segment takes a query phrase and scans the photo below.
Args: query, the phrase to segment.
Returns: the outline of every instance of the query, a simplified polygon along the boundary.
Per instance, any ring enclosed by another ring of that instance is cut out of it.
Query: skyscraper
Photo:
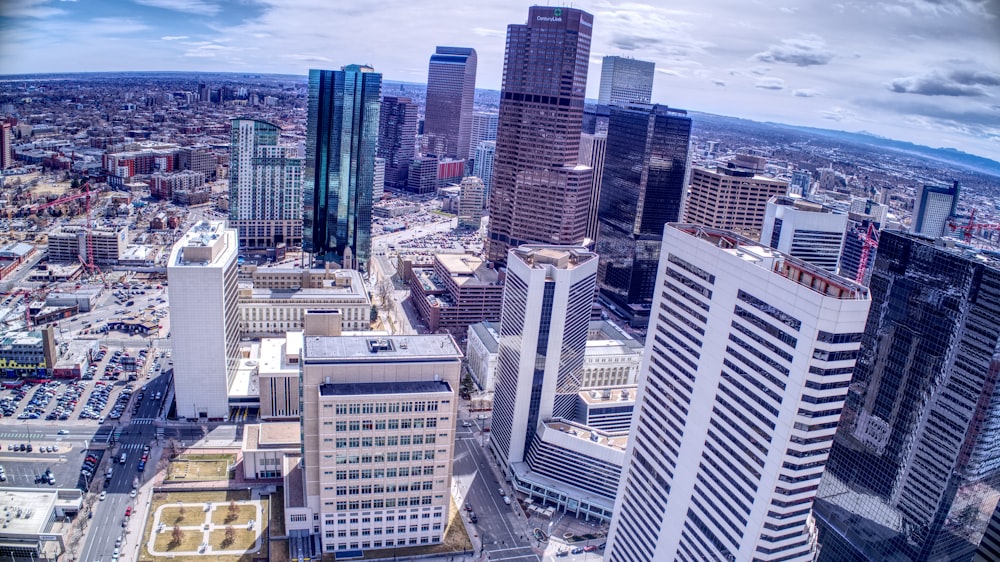
[[[238,229],[240,243],[244,248],[255,249],[273,248],[282,243],[297,249],[301,245],[302,233],[302,160],[286,156],[290,149],[279,146],[280,128],[269,122],[244,118],[232,119],[230,153],[229,186],[229,212],[230,224]]]
[[[503,263],[509,249],[527,243],[573,245],[585,242],[592,184],[592,169],[578,164],[580,137],[593,19],[592,14],[573,8],[534,6],[529,8],[528,23],[508,25],[503,84],[500,103],[493,184],[490,196],[490,219],[486,252],[488,259]]]
[[[472,130],[473,108],[477,63],[476,51],[471,48],[438,46],[429,63],[424,125],[424,134],[427,140],[428,153],[444,158],[465,159],[470,157],[470,141]]]
[[[815,513],[820,531],[821,561],[845,562],[887,560],[895,562],[970,561],[1000,498],[1000,354],[1000,262],[994,257],[895,231],[883,230],[870,280],[872,303],[848,397],[816,497]]]
[[[767,201],[773,196],[787,194],[788,182],[761,176],[753,169],[744,167],[735,162],[729,162],[713,170],[697,167],[692,168],[689,192],[684,209],[684,222],[728,230],[753,238],[758,238],[762,230]]]
[[[494,172],[496,143],[493,139],[486,141],[482,141],[477,148],[474,159],[473,174],[483,180],[485,190],[484,195],[484,201],[488,205]]]
[[[471,140],[470,141],[470,152],[474,152],[482,141],[495,141],[498,124],[498,114],[494,112],[475,112],[473,115]],[[474,157],[474,153],[469,156]]]
[[[223,221],[202,221],[190,229],[172,248],[167,266],[170,303],[176,413],[181,418],[224,418],[229,415],[228,390],[237,373],[240,336],[238,270],[238,244],[236,231],[225,227]]]
[[[510,251],[501,312],[499,355],[495,386],[494,416],[491,428],[490,447],[505,474],[510,472],[510,464],[522,462],[540,421],[555,418],[573,419],[583,364],[597,267],[597,255],[582,247],[561,247],[537,245],[526,245]]]
[[[385,160],[385,184],[397,188],[406,188],[410,164],[414,158],[415,152],[418,107],[410,98],[387,96],[382,99],[379,118],[379,133],[377,155]]]
[[[483,182],[480,178],[473,176],[462,179],[460,186],[461,190],[459,203],[458,224],[461,227],[466,227],[478,230],[481,226],[483,214],[485,188]]]
[[[604,56],[602,62],[602,66],[598,99],[598,105],[626,105],[630,103],[650,103],[655,69],[655,63],[625,57],[613,56]]]
[[[955,181],[952,186],[930,185],[923,185],[915,191],[914,208],[910,232],[936,238],[944,235],[948,219],[956,214],[960,190],[960,183]]]
[[[664,231],[656,294],[646,344],[636,405],[606,560],[613,562],[752,560],[812,561],[817,549],[810,509],[842,408],[870,303],[866,288],[728,231],[694,225],[670,224]]]
[[[332,261],[346,268],[364,270],[370,255],[372,191],[379,123],[381,75],[368,66],[350,65],[339,71],[310,70],[309,83],[306,152],[303,204],[303,250],[322,262]]]
[[[381,200],[384,194],[385,180],[385,159],[383,158],[376,157],[374,164],[373,189],[372,196],[373,203]]]
[[[598,229],[598,213],[600,197],[600,191],[607,145],[607,131],[597,134],[582,132],[579,159],[580,163],[593,168],[593,175],[591,201],[588,218],[588,224],[587,237],[592,240],[596,240]]]
[[[812,201],[784,196],[774,196],[767,202],[760,242],[781,252],[790,255],[833,273],[837,272],[848,220],[847,214],[836,212],[832,208]]]
[[[13,131],[10,123],[3,120],[0,124],[0,170],[6,169],[13,166]]]
[[[653,295],[664,225],[679,220],[684,198],[691,127],[691,120],[685,112],[660,105],[632,105],[626,108],[615,106],[611,107],[598,210],[598,228],[596,252],[600,255],[598,282],[602,297],[624,312],[634,327],[646,326]]]

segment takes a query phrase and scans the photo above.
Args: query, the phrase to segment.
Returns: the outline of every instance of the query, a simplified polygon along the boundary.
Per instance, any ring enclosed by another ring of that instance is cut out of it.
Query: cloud
[[[485,37],[505,37],[505,31],[501,30],[487,28],[481,27],[475,27],[471,30],[474,35]]]
[[[834,52],[827,48],[825,41],[817,35],[809,34],[795,38],[782,40],[781,44],[771,46],[765,51],[753,55],[751,59],[769,63],[787,63],[802,66],[824,65],[829,63],[834,57]]]
[[[842,107],[836,106],[830,109],[822,111],[821,116],[825,119],[839,122],[854,117],[854,113]]]
[[[190,37],[185,35],[181,35],[179,36],[165,36],[161,37],[161,40],[166,41],[173,41],[178,40],[187,39]]]
[[[975,85],[996,86],[1000,85],[1000,74],[990,72],[966,70],[957,70],[949,73],[949,78],[957,83],[965,85]]]
[[[721,87],[726,87],[727,83],[725,81],[717,79],[713,79],[711,82],[715,85]]]
[[[47,6],[47,0],[12,0],[14,1],[4,2],[1,10],[0,8],[0,15],[9,18],[30,18],[45,19],[65,14],[68,12],[64,9]]]
[[[822,95],[822,93],[818,90],[805,88],[803,89],[797,89],[793,91],[793,95],[797,97],[804,97],[808,98],[815,97]]]
[[[643,50],[653,46],[661,44],[664,40],[659,38],[620,34],[616,34],[612,37],[611,44],[617,48],[626,51],[630,51]]]
[[[755,87],[760,89],[775,90],[781,90],[785,88],[784,80],[773,77],[766,77],[760,79],[755,83]]]
[[[927,96],[979,97],[986,95],[985,89],[975,84],[982,83],[977,81],[963,83],[941,75],[937,73],[931,73],[925,75],[896,78],[889,83],[888,87],[890,91],[897,93],[917,94]],[[965,79],[976,78],[975,76],[961,76]]]
[[[220,9],[218,5],[207,2],[203,0],[133,0],[135,3],[146,6],[200,15],[213,16],[219,13]]]
[[[684,75],[679,72],[672,69],[660,68],[656,68],[655,71],[656,72],[668,75],[670,76],[681,77]]]

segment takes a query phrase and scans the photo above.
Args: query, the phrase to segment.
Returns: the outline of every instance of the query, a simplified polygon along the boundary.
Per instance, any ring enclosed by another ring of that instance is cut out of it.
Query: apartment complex
[[[867,288],[731,232],[697,225],[673,224],[665,228],[654,309],[648,333],[630,441],[607,552],[608,561],[713,560],[812,561],[817,554],[816,530],[811,514],[812,503],[845,400],[870,303]]]
[[[184,190],[192,191],[203,187],[205,183],[206,177],[204,173],[187,170],[169,173],[157,172],[150,176],[149,181],[150,193],[152,197],[167,200],[172,200],[174,196],[174,192]]]

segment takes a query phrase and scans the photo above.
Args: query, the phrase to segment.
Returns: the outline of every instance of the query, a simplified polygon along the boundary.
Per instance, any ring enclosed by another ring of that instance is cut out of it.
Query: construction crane
[[[98,198],[98,191],[90,191],[90,183],[88,180],[81,188],[81,192],[73,195],[64,196],[50,202],[42,204],[31,209],[36,214],[42,210],[84,198],[86,213],[86,223],[85,227],[87,260],[83,260],[83,256],[78,256],[81,263],[91,276],[96,272],[101,278],[106,288],[108,286],[107,281],[103,273],[100,269],[94,262],[93,237],[93,227],[91,217],[91,198]]]
[[[857,234],[862,244],[862,250],[855,280],[858,284],[863,284],[867,269],[869,259],[872,250],[877,250],[879,242],[879,232],[875,227],[874,223],[869,223],[867,230],[864,234]]]
[[[976,209],[973,209],[970,215],[968,223],[964,225],[958,225],[953,221],[949,221],[948,225],[952,231],[961,231],[961,238],[966,242],[970,242],[974,232],[981,231],[1000,231],[1000,223],[978,223],[975,221]]]

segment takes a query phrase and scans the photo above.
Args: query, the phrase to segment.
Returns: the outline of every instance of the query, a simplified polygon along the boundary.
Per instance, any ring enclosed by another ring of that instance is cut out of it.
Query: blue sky
[[[755,119],[871,133],[937,147],[952,147],[1000,161],[1000,0],[596,0],[578,0],[572,4],[595,15],[588,96],[595,98],[602,55],[625,55],[657,63],[653,100],[676,107]],[[500,88],[506,24],[525,22],[529,3],[494,0],[455,2],[451,0],[3,0],[0,4],[0,74],[80,71],[183,70],[272,72],[305,75],[309,68],[335,68],[352,63],[370,63],[389,80],[425,82],[429,56],[437,45],[471,46],[479,53],[478,87]]]

